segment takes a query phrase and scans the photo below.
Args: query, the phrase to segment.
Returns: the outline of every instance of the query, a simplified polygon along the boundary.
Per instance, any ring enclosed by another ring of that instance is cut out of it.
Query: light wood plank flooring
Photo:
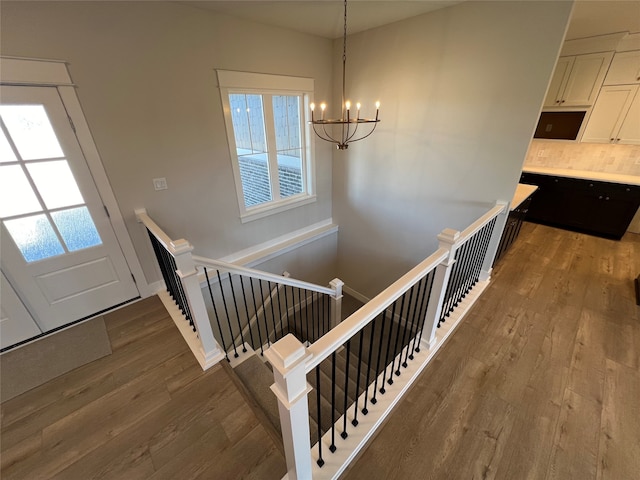
[[[415,385],[366,450],[343,477],[350,479],[488,479],[637,480],[640,466],[640,308],[635,305],[632,279],[640,273],[640,235],[629,235],[617,242],[525,223],[518,242],[495,269],[491,285]],[[106,316],[114,353],[2,404],[1,478],[82,480],[95,478],[142,479],[280,479],[286,470],[284,458],[233,383],[226,368],[217,367],[203,374],[158,300],[153,297]]]
[[[620,242],[525,223],[517,243],[495,269],[491,284],[462,323],[369,446],[345,474],[344,479],[479,479],[640,480],[640,308],[635,303],[633,280],[640,272],[640,235],[627,234]]]
[[[286,471],[284,458],[233,382],[227,367],[217,366],[203,373],[160,301],[153,297],[106,315],[105,319],[114,354],[74,370],[2,404],[1,456],[0,475],[2,479],[58,479],[71,480],[104,479],[194,479],[281,478]]]

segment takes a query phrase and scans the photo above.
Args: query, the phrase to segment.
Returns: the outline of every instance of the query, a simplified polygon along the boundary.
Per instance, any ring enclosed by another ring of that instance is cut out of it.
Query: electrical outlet
[[[154,188],[156,191],[161,190],[165,190],[168,188],[166,178],[162,177],[163,178],[154,178],[153,181]]]
[[[546,150],[542,149],[540,149],[539,151],[538,149],[537,156],[540,157],[545,157],[546,155]]]

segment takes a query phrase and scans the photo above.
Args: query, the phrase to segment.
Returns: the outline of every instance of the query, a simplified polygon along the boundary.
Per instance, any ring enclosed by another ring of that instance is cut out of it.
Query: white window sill
[[[240,219],[242,223],[246,223],[255,220],[308,204],[316,202],[316,195],[305,195],[279,201],[278,203],[271,202],[267,204],[253,207],[240,215]]]

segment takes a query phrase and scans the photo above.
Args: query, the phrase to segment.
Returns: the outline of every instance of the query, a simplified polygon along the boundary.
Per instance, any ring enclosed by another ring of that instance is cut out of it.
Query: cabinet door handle
[[[610,141],[612,142],[616,139],[613,138],[611,138]]]
[[[561,103],[565,103],[565,100],[561,100],[560,104]]]
[[[622,139],[618,138],[617,137],[616,142],[618,142]]]

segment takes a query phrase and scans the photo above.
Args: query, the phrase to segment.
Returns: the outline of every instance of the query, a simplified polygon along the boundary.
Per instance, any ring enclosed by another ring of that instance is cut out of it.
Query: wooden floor
[[[370,445],[345,474],[344,479],[479,479],[640,480],[640,308],[635,303],[633,280],[640,272],[640,235],[627,234],[621,243],[526,223],[515,246],[494,270],[492,283],[393,414]]]
[[[105,321],[114,353],[70,372],[2,404],[2,415],[0,475],[1,479],[53,479],[76,480],[101,479],[236,479],[240,478],[279,479],[287,472],[284,459],[233,382],[226,368],[216,366],[204,373],[156,296],[106,315]]]
[[[490,286],[366,450],[343,477],[347,479],[482,479],[640,480],[640,310],[635,304],[632,279],[640,273],[640,235],[629,235],[617,242],[525,223],[518,242],[496,268]],[[234,384],[226,368],[216,367],[203,374],[160,303],[153,297],[106,316],[113,354],[62,376],[1,405],[2,423],[0,476],[4,479],[197,479],[281,479],[286,469],[283,457]]]

